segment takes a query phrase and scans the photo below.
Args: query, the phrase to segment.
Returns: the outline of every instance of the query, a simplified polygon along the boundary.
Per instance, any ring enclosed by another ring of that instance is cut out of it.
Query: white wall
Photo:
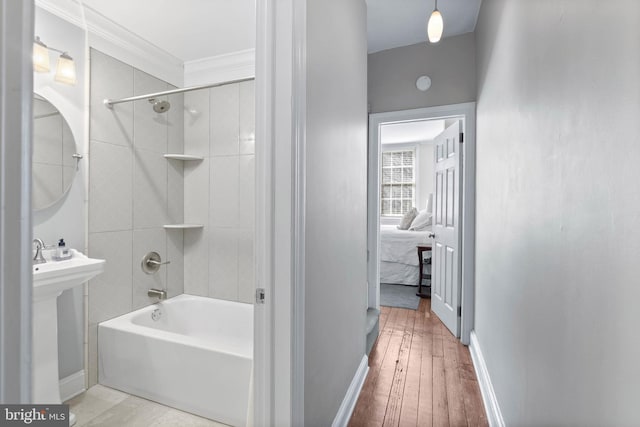
[[[476,96],[475,63],[475,33],[446,38],[436,45],[422,43],[373,53],[368,56],[368,100],[371,113],[385,112],[474,101]],[[414,84],[420,75],[428,75],[432,81],[432,87],[426,92],[419,91]]]
[[[640,321],[638,276],[640,208],[638,160],[640,127],[640,26],[640,2],[616,0],[605,3],[593,0],[574,1],[484,0],[477,29],[478,51],[477,157],[476,332],[506,425],[531,426],[549,425],[620,426],[639,425],[640,368],[637,361],[640,350],[637,328]]]
[[[316,0],[307,2],[307,68],[306,187],[305,304],[304,409],[305,426],[330,426],[365,353],[366,287],[366,212],[367,113],[366,108],[366,6],[363,0]]]
[[[36,6],[35,32],[44,43],[56,48],[67,50],[74,59],[77,73],[77,82],[75,86],[66,85],[53,81],[58,56],[54,51],[50,53],[51,69],[50,73],[34,73],[34,91],[49,100],[61,113],[67,121],[75,139],[78,152],[85,154],[69,191],[64,198],[52,206],[33,213],[34,238],[42,238],[47,245],[55,244],[59,238],[64,238],[68,246],[85,252],[85,234],[86,222],[84,210],[86,173],[88,160],[85,119],[85,39],[83,30],[41,9]],[[59,375],[63,378],[83,369],[84,361],[83,351],[84,335],[84,325],[83,287],[78,287],[64,293],[58,299],[59,361]]]

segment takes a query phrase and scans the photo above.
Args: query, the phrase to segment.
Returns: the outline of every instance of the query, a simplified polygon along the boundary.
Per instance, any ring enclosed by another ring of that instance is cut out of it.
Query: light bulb
[[[39,37],[36,37],[33,46],[33,65],[34,71],[39,72],[50,72],[50,66],[49,51],[46,45],[40,41]]]
[[[67,53],[62,53],[58,59],[55,80],[59,82],[71,85],[76,85],[76,73],[75,64],[73,60]]]
[[[428,38],[431,43],[438,43],[442,36],[444,27],[443,18],[439,10],[436,8],[432,13],[428,21],[427,30]]]

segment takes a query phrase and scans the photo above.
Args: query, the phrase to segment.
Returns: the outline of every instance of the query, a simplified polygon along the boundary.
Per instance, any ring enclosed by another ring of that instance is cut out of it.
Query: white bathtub
[[[101,323],[98,328],[99,382],[104,385],[233,426],[245,426],[249,399],[253,346],[253,305],[188,295],[181,295],[162,302]],[[159,308],[161,315],[158,320],[152,320],[152,313]]]

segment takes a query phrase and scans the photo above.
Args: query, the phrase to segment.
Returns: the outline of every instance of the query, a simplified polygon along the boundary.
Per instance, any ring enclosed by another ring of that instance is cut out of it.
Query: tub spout
[[[148,292],[148,296],[151,297],[156,297],[160,300],[164,300],[167,299],[167,294],[165,290],[153,289],[149,289]]]

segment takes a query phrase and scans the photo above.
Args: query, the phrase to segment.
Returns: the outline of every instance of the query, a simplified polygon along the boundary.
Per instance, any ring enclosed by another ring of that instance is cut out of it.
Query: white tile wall
[[[209,239],[206,230],[198,229],[184,230],[184,292],[188,294],[204,296],[208,296],[209,290]]]
[[[92,140],[90,144],[89,203],[89,232],[97,232],[123,230],[128,230],[132,229],[133,184],[132,179],[132,148]]]
[[[238,293],[239,301],[253,303],[254,299],[255,286],[254,263],[254,229],[240,229],[238,233]]]
[[[133,268],[132,247],[133,232],[131,230],[110,232],[90,233],[89,238],[89,253],[91,257],[107,260],[104,272],[92,280],[89,287],[89,323],[95,323],[112,318],[131,311],[132,307],[132,272]]]
[[[244,155],[239,157],[239,194],[243,195],[239,199],[239,208],[238,218],[239,226],[250,229],[254,229],[255,219],[255,160],[254,155]]]
[[[166,266],[167,279],[167,291],[168,297],[171,297],[179,295],[185,292],[184,281],[184,238],[183,231],[179,230],[166,230],[166,259],[172,262]]]
[[[218,87],[210,89],[210,151],[212,156],[229,155],[239,155],[239,116],[240,112],[239,99],[239,84],[232,84]]]
[[[209,175],[210,171],[209,167],[210,159],[206,158],[202,161],[193,161],[185,162],[184,169],[184,217],[186,223],[208,224],[209,220]]]
[[[169,222],[169,215],[167,201],[168,187],[167,189],[168,177],[168,163],[161,153],[145,150],[136,150],[134,152],[133,201],[133,221],[135,229],[154,227],[160,227]]]
[[[234,228],[221,228],[212,226],[209,233],[210,243],[210,261],[209,296],[216,298],[231,300],[238,300],[238,230]]]
[[[134,108],[134,145],[136,149],[143,149],[163,154],[167,153],[168,145],[168,113],[156,113],[153,109],[153,104],[146,99],[133,102]],[[139,70],[134,70],[134,91],[133,96],[163,91],[167,90],[169,86],[167,83]],[[166,96],[156,98],[158,100],[167,100]],[[176,104],[173,109],[180,108]]]
[[[184,145],[185,153],[207,157],[209,157],[209,133],[210,129],[209,122],[209,111],[210,107],[209,102],[209,90],[203,90],[201,91],[195,91],[184,93],[184,136]]]
[[[185,292],[252,303],[254,293],[254,234],[255,182],[254,139],[255,130],[254,107],[254,82],[244,82],[185,94],[185,152],[206,156],[204,161],[197,163],[187,163],[184,168],[185,184],[185,221],[205,224],[204,230],[192,230],[184,234],[185,258]],[[209,123],[202,123],[204,113],[209,119]]]
[[[184,189],[183,166],[166,160],[163,156],[169,149],[179,153],[183,152],[184,128],[183,95],[171,96],[172,106],[168,113],[160,114],[154,112],[151,104],[146,100],[115,105],[113,110],[106,109],[102,103],[103,98],[119,98],[165,90],[171,87],[164,82],[99,52],[91,50],[91,99],[89,211],[89,256],[107,259],[105,272],[90,282],[88,299],[89,315],[88,339],[89,386],[97,382],[97,323],[155,302],[146,295],[149,288],[166,289],[170,297],[184,292],[183,236],[180,231],[164,231],[163,224],[184,221]],[[171,264],[163,266],[155,275],[145,275],[141,269],[141,258],[149,251],[157,251],[164,260],[170,260]]]
[[[90,100],[90,131],[91,139],[131,147],[133,143],[133,103],[123,103],[114,105],[112,109],[106,108],[103,103],[104,99],[116,99],[133,96],[133,67],[116,60],[93,49],[90,56],[91,65]]]
[[[255,85],[254,81],[248,81],[240,84],[239,91],[240,100],[239,127],[239,132],[240,154],[255,154]]]
[[[185,192],[184,171],[184,162],[179,160],[166,160],[167,168],[167,207],[168,223],[184,223],[184,196]]]
[[[210,186],[211,195],[210,202],[210,226],[216,226],[237,227],[239,224],[239,199],[241,198],[239,192],[239,156],[211,157]]]
[[[171,109],[166,114],[168,122],[168,145],[167,152],[172,153],[184,153],[184,114],[184,93],[170,95],[167,97],[171,105]],[[173,87],[169,87],[168,89],[173,89]]]
[[[152,274],[147,274],[142,271],[141,262],[142,258],[149,252],[154,251],[160,255],[162,261],[172,261],[168,256],[166,238],[166,231],[162,228],[151,228],[147,229],[139,229],[133,231],[133,292],[132,296],[133,302],[133,310],[155,303],[157,299],[148,297],[147,292],[150,288],[167,290],[167,267],[164,265],[156,272]]]

